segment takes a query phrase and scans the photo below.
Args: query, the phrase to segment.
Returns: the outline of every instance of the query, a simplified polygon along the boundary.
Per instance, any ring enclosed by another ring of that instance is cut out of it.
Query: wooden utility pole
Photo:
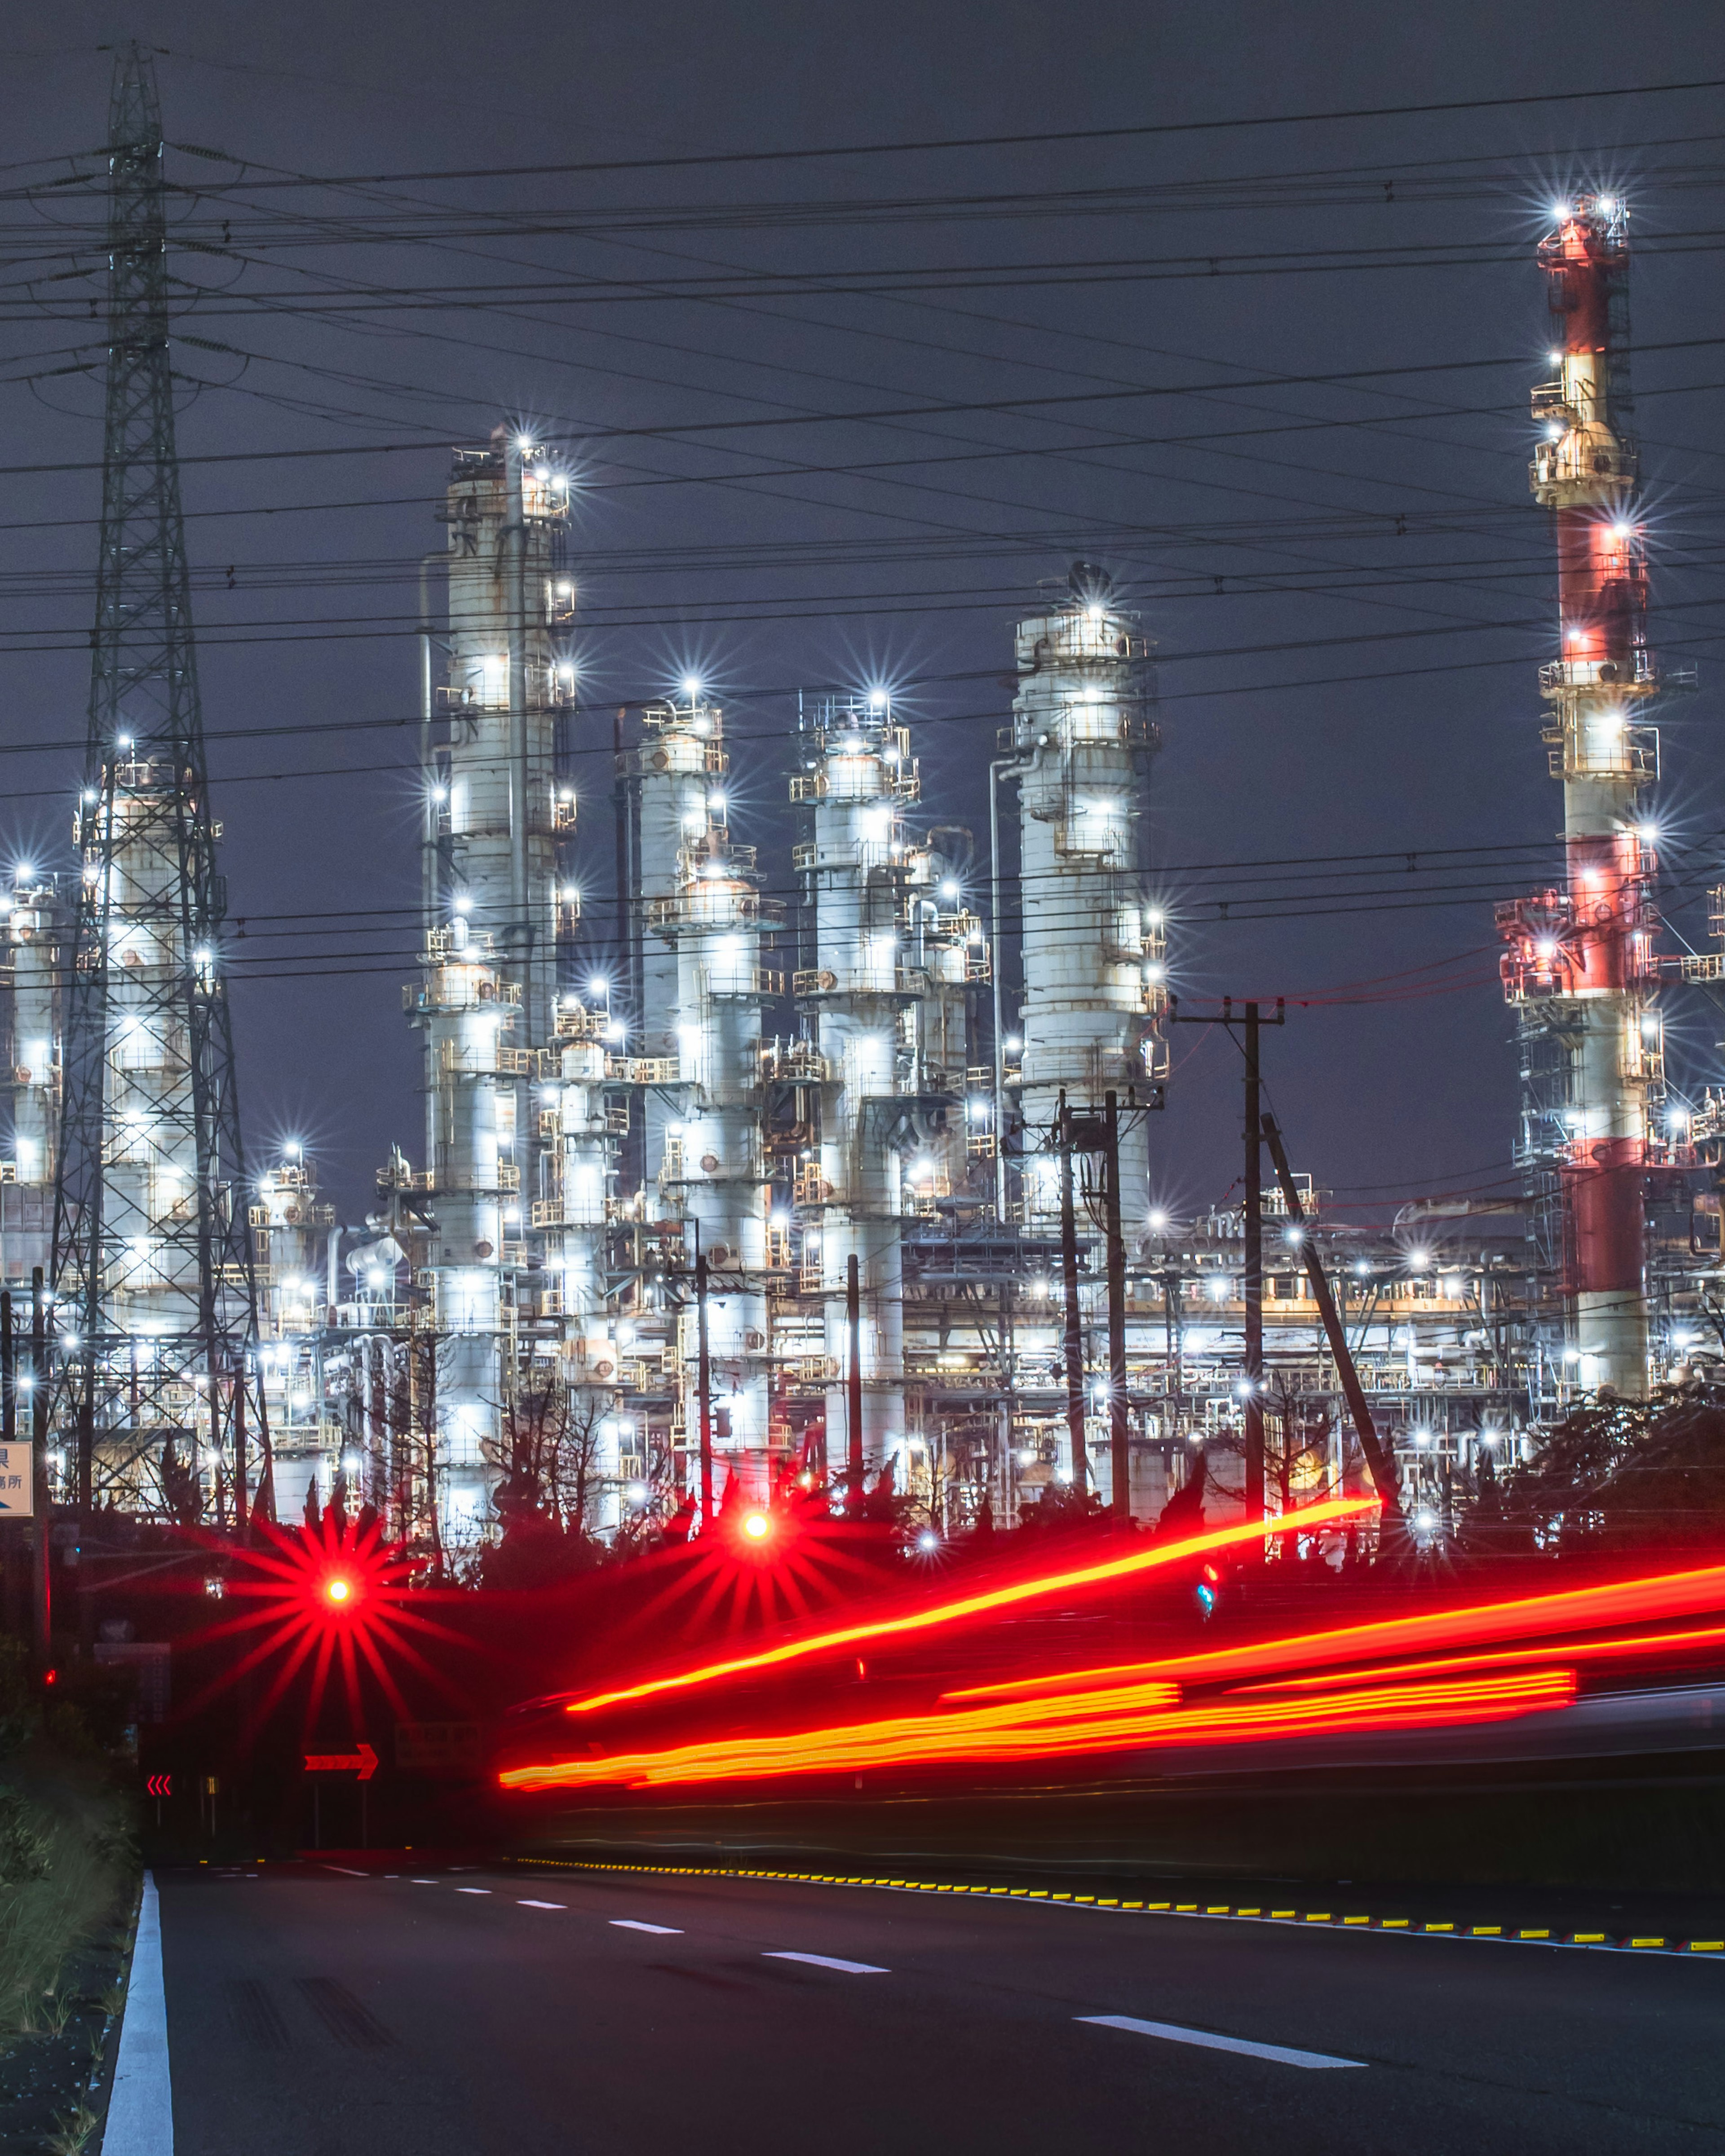
[[[863,1512],[865,1467],[860,1336],[860,1286],[859,1257],[852,1251],[846,1260],[847,1402],[847,1473],[845,1510],[851,1517],[860,1517]]]
[[[1086,1488],[1088,1472],[1085,1432],[1084,1361],[1079,1291],[1071,1113],[1063,1089],[1059,1096],[1057,1122],[1060,1170],[1060,1232],[1065,1306],[1065,1363],[1067,1414],[1075,1483],[1081,1491]]]
[[[1126,1266],[1123,1240],[1119,1140],[1120,1112],[1117,1095],[1111,1091],[1105,1096],[1106,1168],[1105,1219],[1108,1340],[1111,1510],[1116,1523],[1125,1526],[1131,1520],[1130,1464],[1126,1340]]]

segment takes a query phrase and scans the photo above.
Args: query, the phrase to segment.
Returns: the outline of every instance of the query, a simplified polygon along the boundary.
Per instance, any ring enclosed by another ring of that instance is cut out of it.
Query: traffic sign
[[[305,1768],[307,1772],[316,1773],[357,1770],[358,1781],[364,1783],[372,1779],[379,1763],[377,1755],[367,1742],[360,1740],[357,1752],[351,1754],[305,1754]]]
[[[33,1446],[30,1443],[0,1443],[0,1518],[28,1519],[34,1517],[34,1492],[33,1467]]]
[[[148,1776],[146,1782],[146,1792],[150,1796],[159,1799],[171,1796],[172,1779],[172,1774],[157,1774]]]
[[[477,1776],[484,1764],[480,1724],[466,1722],[397,1722],[395,1731],[395,1763],[398,1770],[436,1779],[462,1779]]]

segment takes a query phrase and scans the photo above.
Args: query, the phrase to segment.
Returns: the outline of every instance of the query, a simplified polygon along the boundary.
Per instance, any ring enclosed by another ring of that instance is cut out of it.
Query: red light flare
[[[645,1630],[674,1620],[685,1632],[710,1643],[714,1634],[814,1619],[841,1595],[877,1585],[880,1574],[865,1545],[876,1538],[828,1510],[825,1491],[793,1481],[781,1485],[770,1502],[725,1509],[710,1530],[685,1543],[641,1559],[641,1571],[657,1573],[661,1584],[630,1619],[631,1630]],[[770,1531],[763,1535],[746,1531],[750,1518],[764,1519]]]
[[[369,1671],[398,1716],[410,1719],[411,1712],[390,1665],[410,1666],[448,1693],[453,1689],[416,1643],[468,1644],[462,1636],[424,1614],[424,1591],[408,1589],[410,1563],[403,1550],[384,1541],[379,1522],[362,1529],[354,1517],[340,1520],[327,1511],[318,1526],[290,1530],[259,1522],[260,1543],[240,1551],[222,1545],[233,1563],[226,1596],[245,1605],[237,1614],[198,1634],[203,1645],[226,1639],[247,1644],[238,1659],[203,1688],[183,1711],[188,1716],[251,1673],[272,1664],[269,1683],[246,1717],[246,1736],[262,1725],[302,1670],[310,1675],[304,1726],[314,1726],[332,1680],[338,1670],[347,1707],[357,1720],[361,1711],[361,1671]]]
[[[898,1616],[866,1621],[577,1699],[567,1704],[566,1712],[583,1714],[619,1702],[637,1700],[870,1640],[923,1631],[1030,1600],[1168,1568],[1216,1550],[1265,1539],[1269,1532],[1310,1532],[1358,1517],[1378,1508],[1375,1497],[1329,1500],[1282,1516],[1273,1522],[1245,1522],[1170,1543],[1152,1543],[1103,1561],[1007,1584]]]
[[[1123,1685],[1158,1677],[1189,1682],[1262,1676],[1307,1665],[1354,1662],[1378,1655],[1435,1650],[1707,1614],[1725,1604],[1725,1566],[1717,1565],[1681,1573],[1651,1575],[1552,1594],[1448,1609],[1321,1631],[1271,1638],[1189,1656],[1071,1671],[952,1691],[942,1696],[952,1701],[1018,1697],[1111,1680]]]
[[[498,1777],[502,1789],[518,1793],[616,1784],[638,1788],[954,1764],[997,1766],[1060,1757],[1192,1744],[1240,1744],[1347,1732],[1385,1732],[1474,1725],[1566,1707],[1575,1697],[1574,1672],[1547,1670],[1472,1680],[1379,1686],[1289,1699],[1251,1699],[1181,1707],[1175,1687],[1163,1684],[922,1716],[897,1717],[786,1734],[727,1738],[600,1758],[567,1759],[504,1769]]]

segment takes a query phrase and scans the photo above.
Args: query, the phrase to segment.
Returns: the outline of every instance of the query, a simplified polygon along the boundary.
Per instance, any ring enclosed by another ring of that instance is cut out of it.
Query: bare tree
[[[502,1410],[499,1435],[484,1446],[485,1458],[498,1476],[491,1502],[506,1529],[536,1519],[567,1534],[586,1537],[594,1531],[603,1497],[618,1489],[618,1478],[604,1471],[601,1428],[608,1411],[595,1397],[552,1385],[520,1395]]]
[[[1279,1500],[1278,1511],[1284,1514],[1295,1507],[1296,1502],[1320,1500],[1329,1495],[1332,1430],[1329,1405],[1291,1390],[1284,1380],[1279,1381],[1276,1409],[1266,1422],[1266,1475],[1272,1479]]]

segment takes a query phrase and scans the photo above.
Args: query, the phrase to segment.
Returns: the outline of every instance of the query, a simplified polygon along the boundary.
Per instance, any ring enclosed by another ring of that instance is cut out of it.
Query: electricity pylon
[[[54,1236],[59,1441],[76,1449],[79,1504],[102,1497],[126,1509],[245,1521],[254,1450],[267,1504],[269,1447],[256,1368],[258,1304],[220,937],[226,899],[216,865],[193,640],[172,405],[162,146],[153,63],[135,43],[116,54],[110,127],[108,357],[101,536],[85,776],[78,820],[83,878],[65,991],[63,1115]]]

